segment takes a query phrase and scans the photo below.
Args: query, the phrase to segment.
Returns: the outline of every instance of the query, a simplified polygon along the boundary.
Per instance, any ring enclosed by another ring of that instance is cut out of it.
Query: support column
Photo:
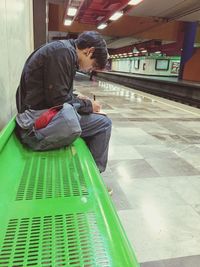
[[[33,16],[34,34],[34,49],[36,49],[47,42],[47,20],[48,16],[47,11],[47,1],[45,0],[33,0]]]
[[[192,57],[194,48],[194,43],[196,35],[197,25],[198,25],[197,22],[185,22],[185,31],[184,35],[183,48],[181,56],[180,68],[179,73],[179,79],[182,79],[184,70],[184,66],[187,61]]]

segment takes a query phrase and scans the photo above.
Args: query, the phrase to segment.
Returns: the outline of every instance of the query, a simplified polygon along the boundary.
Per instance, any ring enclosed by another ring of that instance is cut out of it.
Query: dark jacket
[[[31,109],[36,110],[45,109],[68,102],[69,103],[75,105],[79,113],[92,113],[92,104],[90,100],[83,100],[78,98],[73,95],[73,81],[77,67],[77,57],[75,44],[75,40],[65,40],[63,41],[57,41],[44,45],[32,53],[27,60],[24,66],[21,77],[20,84],[17,90],[16,99],[17,108],[19,113],[23,113],[27,109]]]

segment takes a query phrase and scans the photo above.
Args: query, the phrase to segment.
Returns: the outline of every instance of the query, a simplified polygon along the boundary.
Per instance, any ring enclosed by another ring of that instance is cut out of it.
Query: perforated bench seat
[[[0,138],[0,227],[0,266],[4,267],[37,266],[52,267],[57,266],[88,267],[92,266],[105,267],[135,267],[139,266],[119,220],[114,207],[92,157],[85,144],[81,139],[76,140],[70,147],[48,152],[34,152],[22,146],[13,132],[15,125],[14,118],[1,133]]]

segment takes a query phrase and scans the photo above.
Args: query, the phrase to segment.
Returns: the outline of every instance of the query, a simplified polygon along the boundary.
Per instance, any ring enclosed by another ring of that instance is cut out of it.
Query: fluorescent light
[[[71,16],[75,16],[77,12],[77,8],[73,7],[69,7],[67,13],[67,15]]]
[[[143,1],[144,0],[132,0],[127,4],[130,5],[136,5]]]
[[[147,52],[147,50],[143,50],[140,52],[145,53]]]
[[[100,24],[97,28],[98,29],[103,29],[107,27],[107,24],[105,23]]]
[[[119,11],[115,13],[108,19],[114,21],[120,18],[123,14],[123,12]]]
[[[161,53],[161,51],[157,51],[154,53],[159,54]]]
[[[64,24],[66,26],[70,26],[72,24],[72,20],[70,19],[65,19]]]

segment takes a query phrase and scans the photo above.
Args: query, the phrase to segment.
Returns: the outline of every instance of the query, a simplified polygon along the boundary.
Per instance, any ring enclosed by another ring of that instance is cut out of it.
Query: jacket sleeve
[[[79,113],[92,113],[92,104],[90,100],[83,100],[73,96],[73,79],[75,74],[76,56],[75,52],[69,49],[63,48],[62,49],[50,51],[49,52],[45,62],[44,69],[44,86],[45,98],[48,106],[54,106],[62,104],[66,102],[70,103],[70,104],[74,105]]]
[[[75,107],[79,114],[88,114],[93,112],[92,102],[88,99],[80,99],[76,97],[74,97],[70,103]]]

